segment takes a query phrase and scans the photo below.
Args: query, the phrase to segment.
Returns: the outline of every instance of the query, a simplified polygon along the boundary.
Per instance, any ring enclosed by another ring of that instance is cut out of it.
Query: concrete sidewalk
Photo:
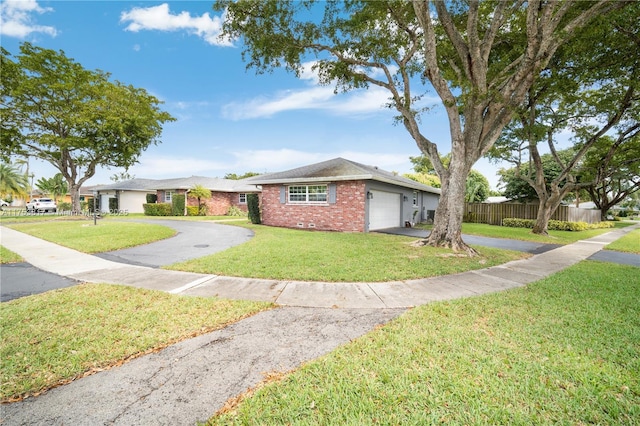
[[[206,420],[224,406],[225,402],[257,384],[269,373],[289,371],[340,346],[401,314],[405,307],[519,287],[554,273],[587,258],[607,244],[640,225],[635,225],[504,265],[466,273],[427,279],[388,283],[365,283],[341,284],[286,282],[241,279],[184,273],[118,264],[63,248],[5,228],[1,229],[2,244],[39,268],[87,281],[120,283],[190,295],[269,300],[283,305],[307,307],[283,307],[260,313],[220,330],[175,344],[161,351],[51,390],[40,396],[15,403],[3,405],[0,423],[7,425],[190,425]],[[345,309],[326,309],[338,306]]]
[[[185,295],[266,301],[285,306],[334,308],[403,308],[416,306],[433,301],[471,296],[518,287],[540,279],[590,257],[608,244],[640,226],[636,225],[615,230],[596,237],[537,254],[528,259],[510,262],[499,266],[447,276],[404,281],[377,283],[337,283],[282,281],[229,277],[165,270],[117,263],[56,245],[5,227],[1,228],[2,245],[22,256],[26,261],[39,269],[85,282],[121,284]]]

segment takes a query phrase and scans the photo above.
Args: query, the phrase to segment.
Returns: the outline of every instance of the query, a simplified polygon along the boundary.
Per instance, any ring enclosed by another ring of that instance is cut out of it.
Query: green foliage
[[[185,195],[183,194],[173,194],[172,198],[171,209],[171,215],[174,216],[182,216],[184,215],[185,207]]]
[[[141,153],[151,145],[159,142],[163,123],[175,120],[172,116],[158,107],[162,102],[142,89],[109,80],[110,75],[102,71],[89,71],[61,52],[37,47],[25,42],[20,47],[20,54],[14,58],[3,47],[2,56],[0,119],[2,125],[0,154],[5,157],[12,155],[30,156],[48,162],[58,169],[69,183],[74,209],[79,209],[79,186],[94,175],[97,167],[129,167],[137,162]]]
[[[465,189],[465,201],[471,203],[478,202],[482,202],[486,200],[490,193],[490,186],[487,178],[476,170],[472,169],[467,177]]]
[[[155,194],[146,194],[146,201],[148,204],[152,204],[157,202],[157,194],[153,193]]]
[[[241,217],[246,216],[247,216],[247,213],[243,211],[243,210],[236,206],[230,206],[227,212],[227,216]]]
[[[71,211],[72,209],[72,204],[68,202],[61,202],[57,204],[57,207],[58,211],[64,212],[65,211]]]
[[[68,185],[66,181],[61,173],[57,173],[51,178],[41,178],[37,181],[36,186],[39,189],[45,194],[50,195],[53,197],[56,202],[60,196],[67,194],[68,190]]]
[[[436,188],[441,188],[441,183],[440,179],[437,175],[433,174],[427,174],[420,172],[410,173],[403,174],[403,177],[407,178],[426,185]]]
[[[155,203],[153,204],[143,204],[144,214],[148,216],[172,216],[172,205],[167,203]]]
[[[187,216],[196,216],[200,215],[200,210],[199,206],[187,206]]]
[[[259,202],[259,198],[258,194],[254,193],[248,193],[247,197],[248,217],[252,224],[261,224],[261,216]]]
[[[119,208],[118,203],[118,199],[116,198],[109,198],[109,211],[117,211]]]
[[[20,172],[17,166],[11,165],[4,163],[0,163],[0,196],[5,198],[14,197],[27,197],[29,193],[29,183],[27,175]]]
[[[260,173],[252,172],[247,172],[241,175],[237,175],[236,173],[227,173],[224,177],[224,179],[235,180],[239,180],[251,177],[260,175]]]
[[[602,222],[593,224],[589,224],[585,222],[573,222],[550,220],[548,224],[548,230],[571,231],[582,231],[590,229],[596,229],[611,228],[615,226],[610,222]],[[510,227],[528,228],[532,229],[537,221],[533,219],[504,218],[501,226]]]

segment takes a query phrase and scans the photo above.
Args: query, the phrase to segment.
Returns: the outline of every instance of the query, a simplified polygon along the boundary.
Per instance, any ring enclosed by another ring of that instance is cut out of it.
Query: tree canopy
[[[598,16],[589,27],[577,30],[575,36],[560,48],[548,66],[530,88],[524,101],[516,112],[515,117],[492,150],[491,156],[512,162],[515,166],[513,173],[530,186],[539,202],[538,216],[532,232],[545,234],[551,214],[569,194],[597,184],[605,175],[585,173],[584,159],[606,135],[615,135],[616,144],[610,145],[610,158],[616,149],[622,149],[636,138],[640,129],[640,56],[636,53],[640,47],[640,26],[637,18],[640,13],[639,2],[605,16]],[[571,149],[560,153],[557,147],[559,135],[571,134]],[[511,196],[516,195],[513,185],[506,190]],[[516,192],[527,193],[527,188],[519,188]],[[550,152],[545,156],[540,153],[544,150]]]
[[[576,30],[586,25],[596,16],[626,5],[625,1],[614,2],[603,0],[588,2],[575,1],[551,2],[541,0],[481,1],[418,1],[390,0],[386,1],[304,2],[233,0],[217,0],[213,8],[226,12],[222,36],[242,40],[244,59],[260,73],[283,67],[299,75],[308,61],[312,61],[321,83],[335,85],[336,91],[377,86],[389,91],[389,106],[397,111],[398,117],[419,148],[430,160],[442,183],[442,193],[428,244],[475,252],[462,241],[461,230],[466,179],[474,163],[490,149],[539,74],[548,64],[558,48],[569,39]],[[442,164],[438,144],[428,136],[427,127],[422,125],[421,117],[427,107],[421,100],[429,92],[437,94],[447,115],[450,132],[452,160],[447,168]]]
[[[80,210],[79,187],[94,174],[97,166],[128,168],[137,162],[141,153],[151,145],[159,142],[163,123],[175,120],[172,116],[159,108],[161,101],[140,88],[110,80],[110,74],[99,70],[93,71],[84,68],[72,59],[65,56],[64,52],[40,48],[24,42],[20,47],[20,54],[14,57],[2,47],[0,84],[1,94],[0,107],[2,154],[5,158],[14,155],[35,157],[47,161],[59,170],[69,185],[74,210]]]

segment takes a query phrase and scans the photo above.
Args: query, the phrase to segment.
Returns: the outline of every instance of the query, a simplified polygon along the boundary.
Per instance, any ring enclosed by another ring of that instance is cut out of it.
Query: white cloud
[[[53,8],[44,8],[39,6],[36,0],[5,0],[0,5],[0,34],[4,36],[23,38],[33,33],[43,33],[55,37],[57,33],[56,29],[51,26],[47,26],[37,25],[33,19],[33,14],[41,14],[53,11]]]
[[[309,87],[295,90],[280,91],[267,96],[261,95],[244,101],[228,103],[222,107],[222,116],[227,119],[235,121],[240,120],[271,117],[282,112],[298,110],[320,110],[337,115],[346,115],[350,116],[371,114],[383,111],[390,100],[391,94],[386,89],[373,85],[366,89],[360,89],[345,93],[335,94],[333,86],[320,86],[316,70],[312,70],[314,62],[303,63],[300,79],[307,82]],[[440,102],[438,97],[426,96],[420,101],[420,105],[436,104]],[[372,70],[370,75],[381,78],[381,70]]]
[[[208,43],[212,45],[227,46],[232,46],[230,41],[219,37],[222,29],[223,17],[217,16],[210,17],[209,13],[205,13],[200,16],[191,16],[190,12],[184,11],[178,14],[172,14],[167,3],[161,5],[144,8],[136,7],[127,12],[122,12],[120,18],[121,23],[129,23],[124,30],[135,32],[143,30],[176,31],[185,31],[190,34],[195,34],[203,39]]]
[[[154,178],[158,179],[176,177],[185,177],[195,175],[215,176],[215,171],[223,170],[229,167],[228,163],[206,160],[196,157],[154,156],[142,156],[140,163],[131,167],[129,172],[139,178]]]

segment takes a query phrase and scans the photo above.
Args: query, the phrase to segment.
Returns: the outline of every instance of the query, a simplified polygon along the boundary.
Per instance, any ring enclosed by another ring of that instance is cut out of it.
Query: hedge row
[[[159,203],[157,204],[143,204],[144,214],[148,216],[172,216],[172,205],[167,203]]]
[[[550,220],[548,223],[548,230],[575,231],[581,231],[590,229],[609,228],[615,227],[612,222],[602,222],[593,224],[589,224],[585,222],[568,222],[564,221]],[[501,226],[521,228],[533,228],[537,220],[531,219],[504,218]]]

